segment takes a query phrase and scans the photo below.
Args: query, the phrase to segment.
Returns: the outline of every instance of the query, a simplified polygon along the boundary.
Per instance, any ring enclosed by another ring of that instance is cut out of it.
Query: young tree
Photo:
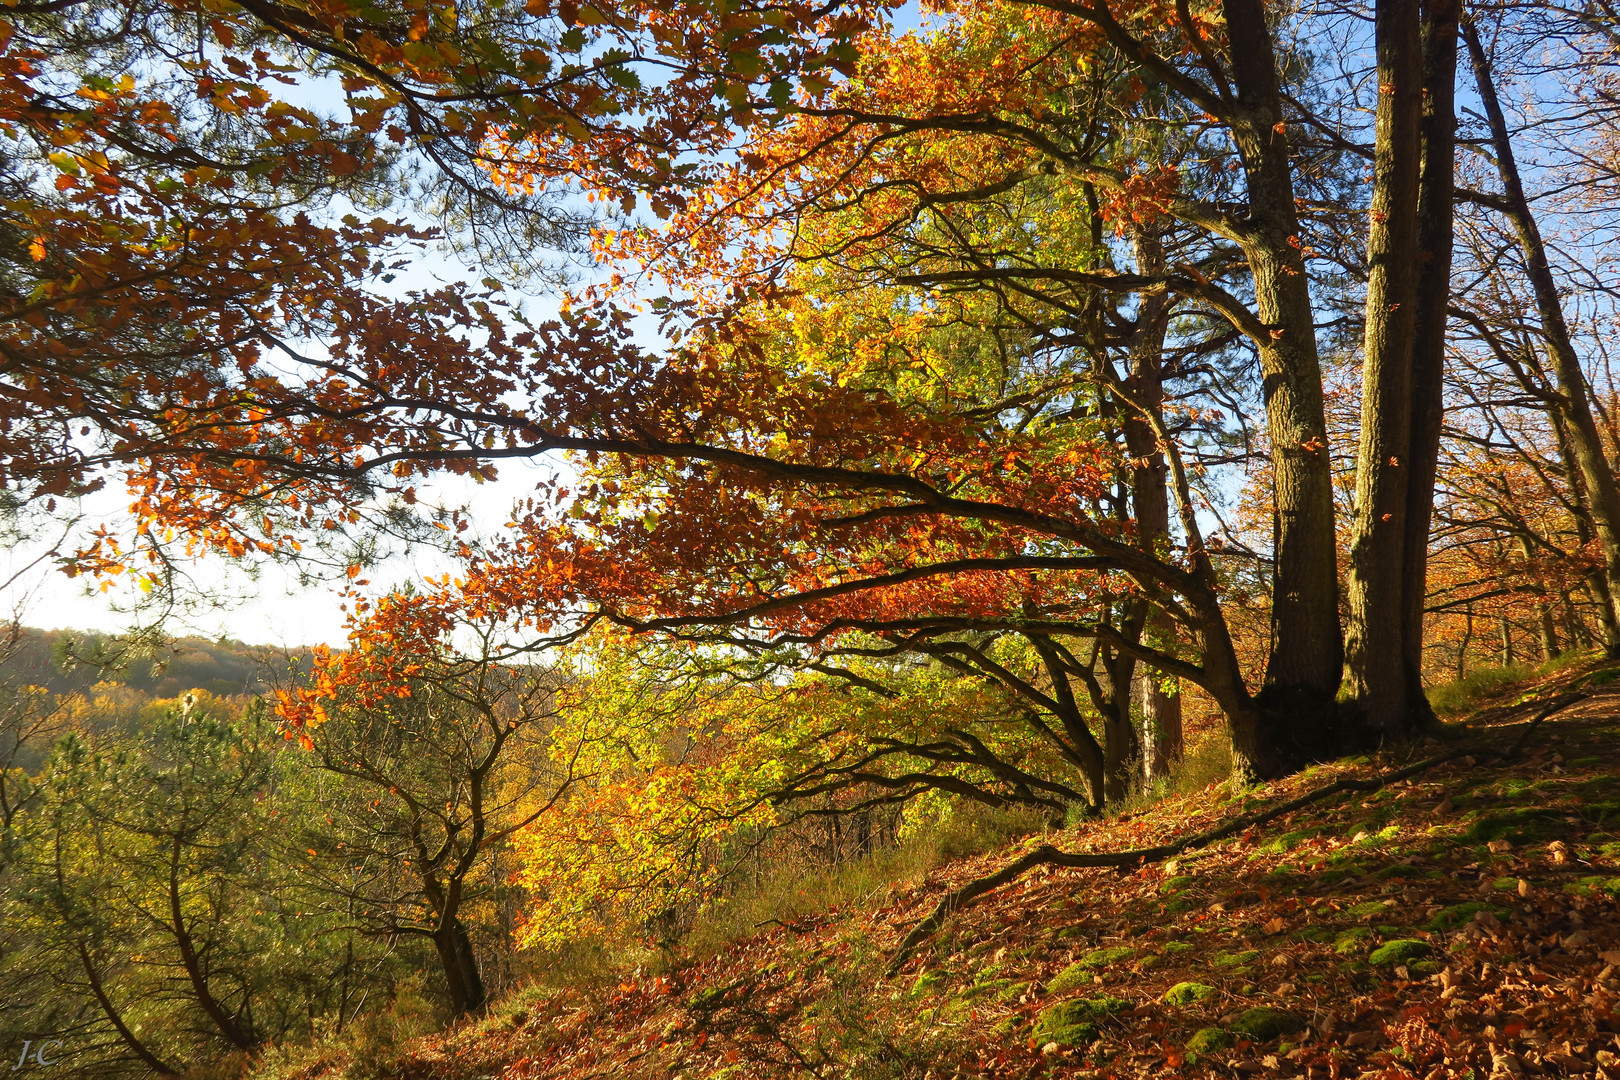
[[[319,801],[328,808],[331,828],[314,828],[298,842],[309,844],[306,872],[371,934],[385,938],[416,937],[430,942],[437,956],[451,1010],[460,1015],[481,1009],[489,995],[469,925],[471,914],[505,885],[500,860],[513,835],[544,817],[580,779],[576,746],[558,746],[552,737],[570,690],[559,672],[536,667],[522,650],[507,651],[498,635],[501,628],[415,595],[395,595],[380,601],[353,633],[351,650],[340,654],[320,653],[309,685],[279,690],[281,713],[330,782],[320,786]],[[471,635],[471,649],[454,639],[458,633]]]
[[[245,1050],[301,1030],[331,1005],[329,984],[318,969],[337,964],[332,920],[303,909],[295,882],[284,872],[276,835],[294,811],[277,797],[277,772],[287,756],[273,727],[252,713],[236,721],[188,701],[136,735],[69,736],[61,742],[39,781],[39,800],[19,821],[9,914],[21,921],[35,966],[52,986],[28,1016],[41,1037],[62,1037],[77,1067],[134,1062],[165,1075],[232,1050]],[[40,1014],[63,1027],[45,1027]]]

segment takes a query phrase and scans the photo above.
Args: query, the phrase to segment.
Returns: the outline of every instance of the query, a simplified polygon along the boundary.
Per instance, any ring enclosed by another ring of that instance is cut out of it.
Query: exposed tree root
[[[1373,791],[1445,763],[1468,756],[1508,759],[1517,756],[1539,724],[1552,714],[1589,697],[1589,692],[1564,693],[1544,702],[1514,743],[1505,750],[1474,745],[1457,748],[1376,777],[1342,779],[1266,809],[1241,815],[1213,829],[1154,847],[1114,853],[1067,853],[1044,843],[993,873],[971,881],[948,895],[904,937],[887,971],[890,976],[897,974],[918,944],[939,930],[947,917],[982,896],[1017,880],[1040,865],[1076,868],[1114,868],[1122,874],[1222,840],[1312,804],[1346,793]]]

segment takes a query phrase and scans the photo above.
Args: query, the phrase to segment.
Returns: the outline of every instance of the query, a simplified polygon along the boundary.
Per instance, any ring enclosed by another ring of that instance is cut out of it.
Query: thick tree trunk
[[[1559,390],[1558,405],[1569,446],[1586,491],[1593,528],[1604,557],[1604,584],[1612,620],[1620,624],[1620,619],[1620,537],[1620,491],[1596,424],[1585,374],[1572,341],[1544,243],[1522,183],[1506,121],[1495,87],[1489,60],[1475,27],[1466,20],[1461,29],[1470,55],[1484,111],[1489,122],[1498,172],[1503,185],[1502,209],[1513,224],[1541,324],[1541,331]],[[1609,642],[1609,655],[1620,655],[1620,642]]]
[[[1257,313],[1272,337],[1259,348],[1273,469],[1275,577],[1272,601],[1272,644],[1260,703],[1262,713],[1254,750],[1269,768],[1284,771],[1302,764],[1336,742],[1334,697],[1342,674],[1343,648],[1340,634],[1334,504],[1314,317],[1304,263],[1274,48],[1262,0],[1224,0],[1236,105],[1232,131],[1245,173],[1249,205],[1249,231],[1243,246],[1253,274]]]
[[[434,934],[433,938],[445,975],[452,1010],[459,1015],[469,1014],[482,1008],[486,1000],[486,993],[478,963],[466,928],[458,917],[452,917]]]
[[[1418,223],[1422,104],[1422,42],[1418,6],[1413,0],[1378,0],[1375,18],[1378,89],[1373,190],[1370,217],[1361,424],[1357,461],[1356,509],[1352,530],[1347,592],[1346,685],[1357,721],[1371,739],[1404,734],[1408,704],[1406,652],[1403,638],[1407,492],[1410,469],[1413,347],[1417,321]]]

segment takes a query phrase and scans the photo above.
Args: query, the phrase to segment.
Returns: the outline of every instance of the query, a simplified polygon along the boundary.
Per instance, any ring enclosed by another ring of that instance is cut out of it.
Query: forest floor
[[[1540,723],[1514,758],[1460,757],[1373,792],[1340,795],[1214,845],[1132,871],[1040,869],[954,913],[893,977],[886,973],[899,940],[951,890],[1043,842],[1070,851],[1118,851],[1152,846],[1348,777],[1372,777],[1448,749],[1433,741],[1396,756],[1338,762],[1231,798],[1208,792],[1169,799],[1139,813],[1028,839],[879,891],[865,901],[770,929],[703,960],[598,986],[521,993],[479,1020],[402,1046],[385,1062],[309,1061],[292,1076],[312,1080],[364,1073],[415,1080],[587,1080],[600,1077],[729,1080],[806,1075],[822,1080],[1042,1080],[1049,1077],[1514,1077],[1540,1075],[1620,1077],[1620,680],[1617,669],[1564,675],[1532,691],[1543,699],[1582,677],[1594,696]],[[1477,714],[1458,737],[1504,748],[1524,733],[1534,706],[1502,705]]]

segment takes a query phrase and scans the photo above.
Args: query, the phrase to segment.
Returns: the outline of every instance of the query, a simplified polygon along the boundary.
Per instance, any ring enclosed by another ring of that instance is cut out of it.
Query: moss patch
[[[1214,966],[1224,968],[1235,968],[1252,962],[1260,956],[1260,950],[1246,950],[1237,952],[1217,952],[1211,961]]]
[[[1347,909],[1344,914],[1352,918],[1360,919],[1382,914],[1386,911],[1387,905],[1382,901],[1375,901],[1362,902]]]
[[[1562,810],[1544,807],[1525,807],[1505,812],[1486,814],[1475,821],[1465,836],[1470,842],[1481,843],[1504,838],[1515,844],[1537,843],[1562,838],[1572,830],[1564,820],[1565,814]]]
[[[1369,963],[1378,966],[1401,964],[1410,961],[1425,959],[1432,954],[1433,949],[1427,942],[1414,939],[1398,939],[1384,943],[1369,956]]]
[[[1191,1053],[1202,1054],[1230,1048],[1235,1042],[1234,1037],[1224,1029],[1216,1027],[1208,1027],[1195,1032],[1185,1045],[1185,1049]]]
[[[1113,964],[1134,956],[1134,950],[1128,947],[1113,947],[1093,950],[1058,973],[1049,984],[1048,989],[1052,992],[1061,992],[1092,983],[1095,972]]]
[[[1163,996],[1163,1001],[1175,1007],[1185,1007],[1207,999],[1216,993],[1215,987],[1196,982],[1181,982],[1170,988]]]
[[[1302,1022],[1292,1014],[1279,1009],[1260,1007],[1247,1010],[1232,1024],[1232,1031],[1256,1041],[1269,1041],[1286,1034],[1291,1034],[1304,1028]]]
[[[1429,929],[1437,931],[1453,930],[1471,921],[1478,912],[1485,911],[1498,916],[1506,914],[1505,910],[1487,903],[1476,901],[1471,901],[1443,908],[1430,920]]]
[[[1099,1022],[1130,1007],[1126,1000],[1110,997],[1070,1000],[1047,1009],[1040,1014],[1031,1033],[1031,1039],[1039,1045],[1051,1042],[1071,1046],[1088,1044],[1099,1037]]]

